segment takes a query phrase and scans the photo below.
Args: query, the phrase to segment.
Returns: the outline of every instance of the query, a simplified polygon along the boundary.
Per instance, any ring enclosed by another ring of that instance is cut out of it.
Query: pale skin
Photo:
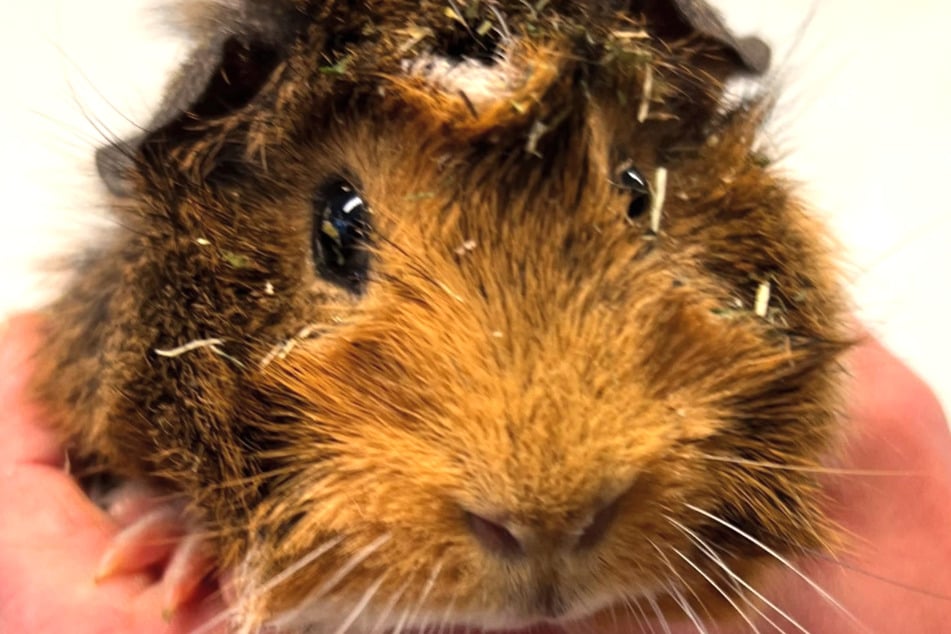
[[[853,351],[848,361],[853,375],[849,412],[854,432],[843,467],[848,470],[876,473],[826,475],[830,514],[856,537],[846,566],[828,560],[803,564],[802,571],[862,621],[858,626],[793,572],[780,570],[757,586],[806,631],[823,634],[871,631],[881,633],[945,631],[951,621],[951,437],[944,414],[929,388],[880,344],[870,340]],[[98,582],[94,579],[101,557],[122,527],[92,504],[64,470],[64,452],[25,397],[30,351],[39,344],[35,317],[18,317],[3,327],[0,351],[0,632],[99,634],[185,634],[223,608],[210,587],[171,617],[163,615],[162,594],[154,573],[119,574]],[[627,620],[618,612],[617,634],[642,632],[637,620]],[[766,610],[782,631],[802,631],[785,618]],[[690,622],[670,625],[672,634],[698,632]],[[709,630],[728,634],[751,631],[742,621],[739,626]],[[779,631],[761,620],[756,627],[763,632]]]

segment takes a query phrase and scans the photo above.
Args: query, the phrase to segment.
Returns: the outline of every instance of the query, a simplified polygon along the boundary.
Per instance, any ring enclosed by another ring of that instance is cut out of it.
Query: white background
[[[785,95],[770,138],[785,157],[784,166],[800,181],[819,212],[828,215],[844,246],[842,254],[860,313],[869,325],[935,386],[947,409],[951,406],[951,341],[946,324],[951,316],[951,160],[951,3],[944,0],[904,0],[900,3],[866,0],[719,0],[737,30],[758,32],[774,43],[775,69]],[[0,10],[0,54],[4,91],[0,104],[0,171],[6,203],[0,211],[0,313],[33,305],[55,288],[55,279],[39,272],[42,263],[71,243],[90,239],[89,229],[101,215],[90,158],[103,134],[123,134],[147,120],[164,78],[186,47],[163,30],[152,0],[3,0]]]

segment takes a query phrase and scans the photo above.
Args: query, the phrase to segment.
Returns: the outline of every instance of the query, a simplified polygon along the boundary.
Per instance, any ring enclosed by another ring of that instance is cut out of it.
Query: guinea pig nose
[[[513,533],[505,526],[499,522],[465,510],[465,521],[470,531],[483,548],[494,554],[509,557],[517,557],[526,554],[523,545]]]

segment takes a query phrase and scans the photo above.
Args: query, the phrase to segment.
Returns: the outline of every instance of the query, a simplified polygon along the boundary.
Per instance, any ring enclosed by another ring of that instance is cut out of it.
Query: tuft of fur
[[[838,357],[848,344],[841,291],[822,229],[754,145],[767,106],[753,101],[722,112],[725,83],[740,70],[734,43],[686,21],[679,2],[358,2],[286,0],[208,6],[188,17],[201,40],[149,131],[113,150],[119,229],[85,258],[68,292],[53,306],[35,387],[78,460],[119,478],[144,481],[182,499],[238,588],[237,620],[247,631],[266,624],[339,626],[363,600],[357,627],[441,624],[505,627],[578,616],[649,597],[671,615],[681,613],[669,584],[679,578],[711,606],[723,600],[702,577],[725,581],[725,574],[695,541],[707,543],[744,578],[768,562],[764,551],[694,508],[727,521],[778,552],[796,554],[823,548],[830,538],[814,474],[838,437]],[[355,184],[372,212],[373,246],[370,280],[358,296],[316,274],[310,244],[315,190],[339,176]],[[498,517],[535,535],[530,555],[511,561],[484,551],[466,528],[465,512]],[[630,195],[616,185],[625,164],[667,178],[655,219],[627,218]],[[617,512],[602,543],[588,551],[563,545],[609,503]],[[756,298],[768,282],[771,295],[764,311]],[[179,348],[213,338],[219,345]]]

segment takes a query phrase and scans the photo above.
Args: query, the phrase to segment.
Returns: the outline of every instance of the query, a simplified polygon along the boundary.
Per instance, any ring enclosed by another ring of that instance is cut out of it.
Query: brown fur
[[[816,550],[828,537],[815,478],[808,470],[762,469],[735,460],[808,467],[819,465],[837,434],[837,358],[845,346],[842,299],[821,229],[753,147],[766,108],[752,102],[721,112],[723,84],[738,68],[725,44],[694,32],[664,3],[552,2],[539,13],[523,2],[495,3],[517,40],[507,57],[524,75],[487,108],[405,73],[404,58],[448,46],[469,46],[482,19],[502,26],[484,4],[469,2],[463,26],[443,2],[313,3],[284,1],[200,12],[205,50],[263,41],[263,77],[224,77],[200,59],[187,66],[150,133],[123,149],[130,197],[117,202],[118,228],[79,265],[70,290],[54,305],[36,388],[77,456],[119,477],[146,481],[187,501],[196,530],[205,530],[245,598],[239,620],[249,628],[294,609],[366,545],[387,535],[387,541],[320,597],[314,621],[336,623],[379,580],[362,625],[371,627],[391,602],[393,620],[415,605],[417,618],[497,627],[586,612],[647,593],[664,594],[672,568],[712,605],[715,593],[674,551],[686,553],[715,579],[725,577],[668,518],[702,535],[744,577],[768,558],[758,548],[685,506],[690,503],[728,520],[784,554]],[[374,252],[367,292],[356,297],[315,274],[310,252],[311,198],[319,184],[338,173],[358,184],[373,213]],[[614,185],[618,168],[629,160],[651,178],[662,165],[670,172],[660,231],[624,216],[631,195]],[[464,525],[463,509],[531,528],[536,537],[526,558],[510,561],[482,550]],[[619,495],[618,513],[603,543],[581,553],[562,542]],[[331,538],[338,544],[268,592],[257,588]],[[154,353],[208,337],[225,342],[167,359]],[[757,288],[771,282],[771,308],[764,319],[752,311]],[[250,81],[254,90],[222,106],[204,85],[227,93]],[[636,121],[648,68],[654,84],[647,121]]]

